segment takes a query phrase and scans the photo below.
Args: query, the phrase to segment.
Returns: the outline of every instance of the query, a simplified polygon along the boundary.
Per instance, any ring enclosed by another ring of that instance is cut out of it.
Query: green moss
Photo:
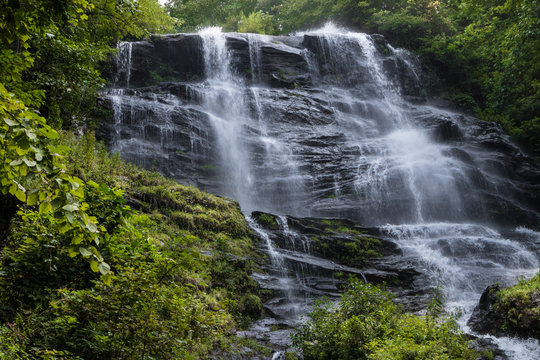
[[[380,252],[381,241],[376,238],[365,236],[359,236],[348,228],[344,228],[341,233],[348,235],[344,237],[324,236],[325,235],[311,237],[314,253],[339,263],[351,266],[362,266],[370,259],[377,258],[382,256]],[[336,229],[332,230],[325,229],[328,232],[336,232]]]
[[[253,319],[257,319],[260,318],[263,312],[263,305],[261,299],[257,295],[251,294],[246,294],[240,298],[238,306],[240,311],[241,312],[246,315]]]
[[[257,223],[267,229],[272,230],[278,230],[279,226],[276,219],[273,215],[264,213],[260,213],[256,218]]]
[[[496,302],[493,307],[498,316],[502,320],[500,324],[501,330],[513,335],[518,335],[526,337],[532,337],[540,339],[540,273],[528,280],[521,280],[517,285],[502,289],[496,294]]]
[[[352,227],[347,225],[345,221],[341,220],[333,219],[325,219],[320,221],[321,224],[326,226],[325,231],[330,232],[338,232],[348,234],[353,234],[360,235],[365,233],[357,229],[352,228]]]

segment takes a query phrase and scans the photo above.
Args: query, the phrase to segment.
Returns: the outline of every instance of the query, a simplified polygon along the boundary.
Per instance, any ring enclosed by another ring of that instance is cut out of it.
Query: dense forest
[[[421,57],[427,84],[434,93],[482,119],[497,122],[531,155],[540,157],[540,3],[536,0],[364,0],[170,0],[163,6],[156,0],[0,0],[0,190],[0,359],[136,359],[229,358],[247,348],[270,357],[272,352],[253,340],[236,338],[230,329],[243,328],[263,314],[263,294],[251,276],[263,254],[257,251],[256,241],[237,204],[125,163],[95,140],[93,132],[108,114],[97,104],[100,93],[110,82],[111,64],[119,41],[143,39],[151,34],[194,31],[205,26],[219,26],[228,31],[281,34],[320,26],[330,20],[351,29],[384,35],[393,46],[407,48]],[[334,316],[328,316],[329,305],[319,304],[309,324],[295,335],[294,342],[308,358],[407,358],[414,343],[417,358],[477,358],[476,352],[468,348],[454,321],[442,319],[441,300],[436,294],[425,317],[404,314],[385,291],[353,280]],[[538,288],[538,276],[528,285],[520,284],[530,292]],[[369,319],[370,330],[357,318]],[[512,303],[505,294],[504,307]]]

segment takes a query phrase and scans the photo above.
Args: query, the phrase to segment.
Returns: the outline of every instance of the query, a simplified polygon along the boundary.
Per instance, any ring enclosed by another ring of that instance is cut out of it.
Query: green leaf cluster
[[[97,221],[95,217],[88,214],[89,205],[85,201],[85,184],[80,178],[69,175],[61,160],[62,147],[56,146],[52,141],[58,138],[57,132],[48,126],[43,118],[27,108],[23,103],[19,101],[0,84],[0,117],[4,120],[0,127],[0,152],[2,159],[0,166],[0,190],[5,194],[10,194],[29,207],[34,207],[23,211],[25,216],[47,224],[54,231],[70,239],[69,243],[64,243],[72,257],[81,255],[89,261],[93,269],[102,274],[104,280],[108,281],[110,274],[109,268],[97,248],[100,241],[99,233],[105,230]]]
[[[250,13],[247,17],[243,13],[237,23],[237,32],[248,33],[273,34],[275,31],[275,26],[273,16],[263,12],[262,10],[261,10]]]

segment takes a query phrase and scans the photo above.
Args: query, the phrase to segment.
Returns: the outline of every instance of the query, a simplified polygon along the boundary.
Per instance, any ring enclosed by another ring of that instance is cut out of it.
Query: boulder
[[[475,331],[482,334],[491,334],[497,336],[517,336],[523,338],[534,338],[540,341],[540,317],[537,310],[540,309],[540,291],[536,290],[532,290],[522,294],[518,294],[514,297],[506,300],[508,303],[504,303],[498,298],[498,293],[501,289],[500,285],[496,284],[488,287],[483,293],[477,306],[467,324]]]
[[[481,334],[485,334],[489,333],[500,336],[504,334],[500,329],[502,324],[502,320],[498,313],[495,311],[494,306],[497,300],[496,295],[500,288],[500,284],[494,284],[485,289],[481,296],[479,302],[467,324],[471,327],[472,330]]]

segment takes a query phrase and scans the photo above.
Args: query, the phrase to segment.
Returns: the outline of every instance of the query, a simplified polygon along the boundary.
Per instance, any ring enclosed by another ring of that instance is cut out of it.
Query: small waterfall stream
[[[185,37],[198,39],[205,78],[194,81],[165,83],[159,94],[136,85],[136,43],[120,43],[114,87],[107,95],[112,104],[111,148],[129,160],[238,201],[254,230],[265,244],[271,263],[271,275],[259,281],[274,281],[273,286],[284,293],[287,303],[271,304],[291,326],[298,324],[298,316],[304,314],[320,292],[309,285],[311,266],[334,271],[341,269],[363,276],[362,272],[311,255],[311,240],[289,228],[285,215],[345,218],[380,229],[382,236],[398,245],[406,257],[418,259],[417,267],[426,282],[443,286],[448,311],[462,314],[460,321],[465,331],[467,321],[483,290],[492,283],[512,284],[521,276],[530,277],[538,271],[540,234],[523,226],[538,225],[538,209],[528,197],[532,190],[506,166],[504,151],[525,158],[496,126],[487,125],[458,113],[438,108],[421,100],[421,78],[413,56],[402,49],[394,49],[377,36],[351,32],[329,25],[321,29],[278,38],[249,34],[223,34],[219,28],[209,28]],[[540,359],[540,345],[534,341],[501,338],[494,341],[513,359]],[[290,243],[285,250],[277,248],[269,233],[248,216],[255,209],[276,214],[279,227]],[[267,331],[273,324],[267,319],[254,325],[255,331]],[[269,336],[286,337],[288,329]],[[496,148],[493,138],[503,144]]]

